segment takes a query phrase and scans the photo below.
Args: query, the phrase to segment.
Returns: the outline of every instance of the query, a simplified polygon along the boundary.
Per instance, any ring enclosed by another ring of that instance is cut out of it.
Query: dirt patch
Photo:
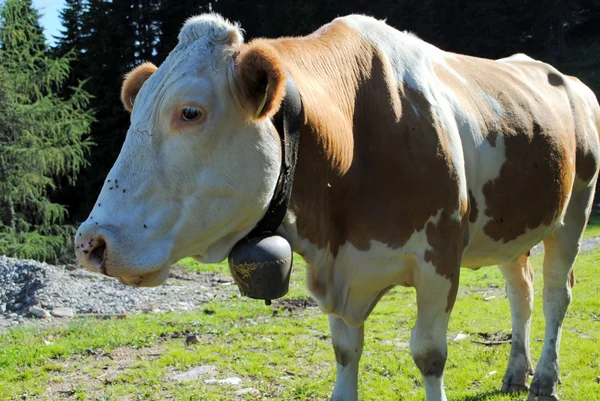
[[[273,306],[277,308],[282,309],[289,312],[297,312],[309,308],[313,308],[318,306],[317,302],[312,298],[284,298],[273,302]]]
[[[475,334],[481,339],[479,340],[470,340],[475,343],[480,344],[487,346],[494,346],[504,344],[510,344],[512,339],[512,334],[508,333],[503,333],[497,332],[495,333],[479,332]]]
[[[115,383],[121,375],[127,372],[134,364],[144,361],[150,361],[158,359],[162,354],[161,344],[150,347],[136,349],[129,347],[117,347],[108,352],[88,352],[86,356],[76,355],[59,364],[60,369],[53,369],[51,377],[48,381],[46,391],[40,399],[57,400],[72,400],[79,399],[78,394],[86,393],[86,399],[101,399],[105,391],[105,386]]]

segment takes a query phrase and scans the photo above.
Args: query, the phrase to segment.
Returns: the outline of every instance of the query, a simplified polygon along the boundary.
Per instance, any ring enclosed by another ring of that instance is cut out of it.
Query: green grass
[[[94,400],[326,400],[332,391],[335,377],[335,366],[326,317],[314,308],[291,312],[277,307],[267,307],[261,302],[235,296],[229,299],[217,298],[204,308],[216,313],[195,312],[135,315],[123,320],[75,320],[66,327],[50,329],[12,329],[0,335],[0,401],[29,399]],[[449,342],[449,358],[446,369],[445,382],[449,399],[465,401],[522,400],[524,395],[509,396],[498,393],[510,349],[510,344],[488,347],[469,341],[478,338],[476,333],[510,333],[510,317],[502,276],[496,268],[490,267],[474,271],[463,269],[459,297],[451,319],[448,336],[451,340],[460,332],[470,335],[468,340]],[[407,344],[416,313],[413,288],[396,288],[383,298],[367,322],[364,354],[361,363],[359,399],[366,401],[424,400],[419,373],[412,360]],[[561,354],[562,382],[558,391],[564,400],[598,400],[600,386],[596,378],[600,373],[600,300],[597,294],[600,250],[580,254],[576,267],[577,283],[573,290],[574,299],[564,324]],[[202,365],[213,365],[218,372],[215,378],[238,377],[244,380],[242,387],[204,383],[204,378],[178,384],[170,375]],[[536,297],[532,333],[532,354],[535,362],[539,358],[543,336],[543,316],[541,304],[542,281],[538,280],[535,286]],[[298,258],[287,298],[306,298],[303,263]],[[189,259],[180,262],[192,270],[227,272],[226,264],[200,267]],[[187,332],[200,336],[199,344],[187,345],[180,333]],[[234,395],[235,390],[246,387],[258,388],[259,394]],[[541,277],[541,257],[532,257],[537,277]],[[600,229],[596,218],[591,224],[587,236]]]
[[[592,215],[594,216],[590,216],[590,218],[584,234],[584,236],[588,238],[591,237],[595,237],[600,236],[600,215]]]

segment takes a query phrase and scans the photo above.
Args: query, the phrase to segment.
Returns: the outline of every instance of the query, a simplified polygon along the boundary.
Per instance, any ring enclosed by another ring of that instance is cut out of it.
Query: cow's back
[[[551,66],[521,54],[499,60],[490,60],[444,52],[410,34],[398,31],[381,22],[366,17],[354,15],[339,19],[356,30],[386,56],[399,88],[408,88],[423,95],[428,102],[427,106],[407,100],[417,114],[431,114],[438,126],[436,130],[452,151],[453,167],[466,181],[470,205],[469,224],[470,240],[462,261],[465,266],[477,267],[511,260],[526,252],[560,225],[572,192],[589,185],[598,172],[600,111],[594,94],[576,78],[566,76]]]

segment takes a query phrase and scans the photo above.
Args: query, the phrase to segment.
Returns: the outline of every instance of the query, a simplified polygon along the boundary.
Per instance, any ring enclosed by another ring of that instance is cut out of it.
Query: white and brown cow
[[[446,400],[442,377],[447,354],[446,332],[459,281],[459,268],[499,264],[507,285],[512,314],[513,343],[502,391],[525,390],[532,367],[529,348],[529,331],[533,300],[533,272],[527,253],[539,241],[545,241],[544,284],[545,344],[530,388],[530,399],[555,400],[559,376],[558,355],[561,326],[571,299],[572,270],[592,202],[598,172],[600,111],[595,95],[576,78],[566,76],[548,65],[520,54],[503,60],[488,60],[446,52],[370,17],[355,15],[338,18],[304,38],[259,39],[244,44],[241,28],[212,13],[188,19],[179,36],[179,43],[160,67],[143,63],[125,77],[121,100],[131,112],[131,125],[121,152],[108,177],[93,211],[76,235],[77,256],[83,265],[132,285],[155,286],[165,281],[171,264],[188,255],[206,263],[224,261],[236,242],[250,232],[266,211],[277,184],[281,163],[281,140],[273,122],[285,95],[285,81],[291,77],[299,90],[304,111],[291,204],[279,232],[308,263],[307,286],[329,318],[337,364],[337,377],[332,400],[356,401],[358,368],[363,346],[363,324],[378,301],[394,285],[416,287],[418,315],[409,346],[423,378],[428,400]]]

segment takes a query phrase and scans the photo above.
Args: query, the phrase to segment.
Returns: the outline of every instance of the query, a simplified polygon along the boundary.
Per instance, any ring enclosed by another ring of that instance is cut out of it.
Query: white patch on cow
[[[451,214],[450,218],[458,222],[461,222],[461,212],[460,208],[458,208]]]
[[[413,34],[392,29],[384,22],[367,16],[355,14],[337,18],[333,21],[340,21],[355,29],[361,36],[372,43],[387,56],[391,64],[395,79],[397,83],[405,82],[411,88],[423,91],[425,75],[421,73],[428,71],[428,61],[432,58],[443,58],[443,52],[436,47],[423,41]]]
[[[350,243],[346,243],[340,247],[335,258],[329,249],[323,249],[298,236],[295,225],[295,218],[292,212],[288,212],[281,234],[291,240],[294,251],[302,255],[307,263],[307,283],[315,283],[311,290],[321,309],[325,313],[341,317],[349,325],[355,327],[363,323],[370,313],[375,302],[385,289],[394,285],[406,285],[413,286],[413,274],[417,274],[414,269],[429,268],[435,271],[435,267],[424,260],[425,252],[432,249],[428,242],[425,228],[430,223],[437,224],[441,216],[441,210],[426,222],[423,229],[414,233],[401,248],[393,248],[379,241],[371,240],[369,250],[360,250]]]
[[[233,23],[218,14],[210,13],[208,14],[203,14],[191,17],[186,21],[178,36],[180,44],[185,46],[189,45],[195,41],[208,37],[220,44],[229,43],[232,39],[238,45],[243,42],[243,31],[237,22]]]
[[[506,111],[503,107],[498,101],[498,100],[488,94],[484,92],[479,93],[482,97],[490,106],[494,112],[497,120],[499,120],[502,116],[506,115]]]
[[[494,147],[487,140],[482,142],[479,147],[478,152],[479,160],[477,164],[479,171],[478,183],[482,185],[499,177],[502,166],[506,163],[506,151],[505,140],[503,136],[497,135]]]
[[[523,61],[528,61],[533,62],[538,61],[523,53],[517,53],[510,56],[503,58],[498,59],[495,61],[502,62]]]
[[[522,71],[519,65],[514,62],[541,62],[534,59],[522,53],[518,53],[511,56],[495,60],[495,61],[503,64],[511,68],[520,73]]]
[[[364,338],[364,325],[357,327],[349,327],[342,319],[329,315],[329,321],[332,343],[336,352],[336,359],[340,358],[344,364],[340,364],[338,359],[335,387],[331,399],[333,401],[357,401],[358,397],[358,375],[359,363],[363,348]]]
[[[427,400],[442,401],[447,401],[444,389],[443,377],[427,376],[423,376],[423,381],[427,396]]]

